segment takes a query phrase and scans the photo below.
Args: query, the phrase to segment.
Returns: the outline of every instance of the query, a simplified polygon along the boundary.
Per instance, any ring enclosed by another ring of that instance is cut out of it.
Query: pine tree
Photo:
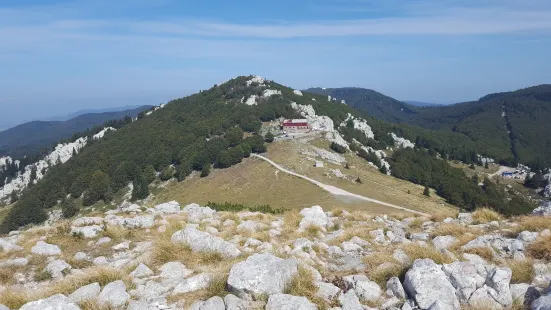
[[[12,191],[10,195],[10,204],[13,204],[17,202],[18,200],[18,196],[16,192],[14,191]]]
[[[423,193],[424,196],[430,197],[430,190],[428,186],[426,185],[425,185]]]
[[[475,166],[472,162],[469,167],[470,169],[474,170],[475,168]]]
[[[133,181],[133,187],[131,200],[134,201],[147,198],[149,195],[148,183],[146,181],[143,175],[139,173]]]
[[[211,166],[210,164],[205,164],[202,169],[200,176],[201,177],[205,177],[209,175],[210,174]]]
[[[149,165],[144,169],[143,173],[145,181],[148,184],[152,183],[156,178],[157,175],[153,165]]]
[[[171,164],[170,166],[169,164],[162,172],[161,171],[160,178],[163,182],[164,181],[170,180],[174,175],[175,171]]]
[[[70,218],[74,216],[79,212],[79,208],[73,200],[69,198],[70,199],[63,199],[61,203],[62,212],[62,216],[65,218]]]
[[[381,173],[386,174],[388,173],[388,170],[386,166],[387,165],[381,164],[381,166],[379,170]]]
[[[268,143],[272,143],[274,140],[274,135],[270,132],[268,132],[265,136],[265,141]]]
[[[487,160],[486,159],[484,167],[485,169],[489,169],[489,165]]]

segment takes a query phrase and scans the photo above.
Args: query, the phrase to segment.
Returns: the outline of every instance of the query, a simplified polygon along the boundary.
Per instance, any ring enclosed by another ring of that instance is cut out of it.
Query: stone
[[[411,234],[410,239],[416,241],[426,241],[428,240],[430,236],[429,234],[424,232],[419,232],[421,233],[417,233]]]
[[[477,271],[476,266],[469,262],[454,262],[452,263],[443,265],[442,269],[455,289],[457,297],[461,303],[467,303],[471,295],[475,292],[478,287],[478,283],[484,283],[485,279],[480,276]]]
[[[532,211],[533,216],[534,215],[541,216],[551,216],[551,201],[545,201],[547,202],[542,202],[537,208]]]
[[[98,239],[96,243],[94,244],[99,245],[106,244],[111,242],[111,238],[107,237],[103,237],[99,239]]]
[[[469,305],[479,308],[492,310],[494,309],[498,310],[503,308],[495,299],[491,297],[489,292],[490,288],[486,285],[476,290],[471,296],[469,301]]]
[[[355,290],[349,290],[349,291],[339,296],[338,300],[341,306],[342,310],[362,310],[364,309],[354,291]]]
[[[48,256],[53,256],[61,254],[61,250],[59,246],[51,244],[49,244],[43,241],[38,241],[34,247],[32,247],[31,252],[34,254]]]
[[[92,262],[94,265],[99,266],[104,265],[108,265],[109,263],[106,257],[102,256],[101,256],[94,258]]]
[[[250,308],[247,302],[241,299],[234,295],[230,294],[229,294],[224,297],[225,310],[246,310]]]
[[[442,251],[449,248],[451,246],[459,241],[458,239],[452,236],[436,236],[432,241],[432,242],[434,246],[437,250]]]
[[[504,307],[508,307],[511,306],[513,301],[509,287],[512,275],[511,269],[499,267],[495,268],[493,272],[489,274],[489,276],[486,281],[486,283],[491,289],[488,290],[490,296],[496,300],[500,304]]]
[[[188,221],[192,222],[193,223],[198,223],[203,219],[212,217],[216,212],[216,211],[208,207],[202,207],[198,204],[192,203],[193,204],[186,205],[183,209],[183,213],[185,213],[187,217]]]
[[[93,226],[76,227],[72,227],[71,230],[71,234],[74,235],[81,235],[85,238],[94,238],[98,236],[103,230],[102,226],[96,225],[91,225]]]
[[[454,310],[459,310],[459,301],[455,294],[455,290],[451,283],[448,280],[444,272],[430,259],[417,259],[406,274],[404,282],[404,288],[408,295],[414,298],[421,309],[428,309],[437,299],[448,305],[452,306]]]
[[[262,230],[268,228],[268,226],[262,223],[257,222],[250,220],[245,220],[238,225],[237,228],[238,231],[245,231],[254,232]]]
[[[135,301],[137,300],[131,300],[128,305],[127,310],[149,310],[149,306],[147,302],[143,300]]]
[[[80,310],[80,308],[66,296],[61,294],[57,294],[45,299],[42,299],[28,303],[22,306],[19,310]]]
[[[83,226],[98,225],[102,225],[104,221],[105,220],[101,217],[81,217],[76,219],[72,222],[72,226],[78,227]]]
[[[108,283],[103,289],[99,295],[97,299],[98,304],[106,307],[119,308],[124,306],[130,299],[130,295],[126,291],[126,286],[123,281],[119,280],[112,282]]]
[[[374,282],[369,280],[367,277],[363,276],[360,277],[356,276],[352,276],[352,281],[344,279],[348,282],[352,282],[352,287],[359,299],[363,302],[369,302],[376,301],[381,295],[381,290],[378,284]],[[348,276],[344,278],[348,278]]]
[[[331,283],[319,282],[317,282],[316,285],[318,289],[316,295],[322,298],[327,301],[330,301],[335,299],[341,293],[341,289]]]
[[[314,206],[310,208],[305,208],[300,211],[300,215],[303,217],[299,224],[299,231],[305,231],[308,227],[312,226],[319,227],[322,231],[326,231],[327,227],[329,223],[329,219],[327,215],[323,211],[323,209],[319,206]]]
[[[525,243],[530,243],[534,241],[535,241],[539,234],[538,232],[537,232],[521,231],[517,237],[517,239],[518,239]]]
[[[19,251],[24,249],[16,244],[3,239],[4,238],[0,238],[0,249],[4,252]]]
[[[392,277],[387,281],[386,286],[386,292],[387,296],[392,297],[396,297],[400,299],[406,299],[406,294],[402,285],[398,277]]]
[[[535,300],[541,296],[541,293],[534,287],[528,284],[524,283],[518,284],[511,284],[510,289],[513,302],[522,305],[529,305]]]
[[[230,243],[219,237],[214,236],[208,233],[200,231],[192,227],[187,226],[185,229],[176,232],[172,235],[171,240],[174,243],[184,243],[190,246],[193,251],[198,252],[213,252],[218,253],[227,258],[234,258],[240,255],[241,252],[234,244]]]
[[[200,310],[225,310],[226,308],[224,302],[222,298],[218,296],[214,296],[203,302],[201,304],[197,309]]]
[[[318,310],[317,306],[312,303],[305,297],[300,297],[291,295],[283,294],[274,294],[269,296],[268,302],[264,310]]]
[[[72,267],[68,263],[63,260],[53,260],[46,266],[45,270],[49,272],[53,279],[54,278],[60,278],[64,276],[64,272],[69,271],[70,271]]]
[[[168,262],[159,268],[160,272],[161,270],[160,277],[165,278],[185,278],[193,274],[193,271],[188,269],[185,265],[180,262]]]
[[[547,294],[549,295],[547,295],[540,297],[531,304],[531,310],[551,310],[551,295]]]
[[[8,307],[2,304],[0,304],[0,310],[10,310]]]
[[[140,263],[136,268],[135,270],[130,273],[130,277],[131,276],[135,278],[142,278],[151,276],[154,274],[152,270],[144,264],[142,263]]]
[[[133,229],[138,228],[150,228],[154,226],[154,216],[152,215],[141,215],[143,216],[138,216],[131,218],[125,218],[122,223],[123,226],[127,228]]]
[[[186,279],[179,283],[174,289],[172,295],[182,294],[185,293],[192,292],[203,289],[207,288],[212,280],[212,275],[205,273],[199,274]]]
[[[400,249],[395,249],[393,253],[393,257],[396,261],[402,265],[409,265],[411,261],[410,257],[402,250]]]
[[[437,300],[427,309],[432,310],[454,310],[454,307],[439,300]]]
[[[181,210],[180,205],[179,203],[175,201],[171,201],[171,202],[159,204],[154,207],[156,213],[169,214],[175,214],[180,212]]]
[[[71,301],[75,303],[79,304],[85,301],[87,301],[94,300],[100,293],[101,288],[98,282],[81,287],[68,296]]]
[[[238,263],[232,266],[230,272],[227,282],[227,286],[230,291],[235,293],[242,298],[249,295],[276,294],[280,294],[284,292],[285,288],[290,282],[294,276],[298,274],[298,262],[294,259],[282,259],[266,253],[264,254],[253,254],[244,261]]]
[[[20,267],[28,265],[29,261],[29,259],[27,258],[17,258],[9,260],[1,262],[0,261],[0,266],[1,268],[10,267]]]
[[[75,260],[80,261],[88,260],[88,255],[86,253],[82,252],[78,252],[73,256]]]

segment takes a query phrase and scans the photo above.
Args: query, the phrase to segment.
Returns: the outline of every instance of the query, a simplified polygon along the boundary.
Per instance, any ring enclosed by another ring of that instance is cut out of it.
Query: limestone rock
[[[461,303],[467,303],[471,295],[475,292],[478,287],[477,283],[482,283],[486,280],[480,276],[477,272],[476,267],[472,263],[468,262],[454,262],[450,264],[443,265],[442,269],[455,289],[457,297]]]
[[[192,203],[193,204],[186,205],[183,210],[183,211],[187,216],[188,220],[193,223],[198,223],[203,219],[212,217],[216,212],[216,211],[208,207],[202,207],[198,204]]]
[[[339,296],[338,300],[342,308],[342,310],[362,310],[364,309],[354,291],[355,290],[349,290],[348,292]]]
[[[194,252],[215,252],[229,258],[235,258],[241,254],[240,250],[233,244],[228,242],[221,238],[213,236],[208,233],[200,231],[192,227],[188,226],[184,229],[176,232],[172,235],[171,240],[174,243],[184,243],[189,245]]]
[[[0,248],[3,252],[18,251],[23,250],[23,248],[19,246],[14,243],[10,242],[7,240],[3,238],[0,238]]]
[[[542,203],[541,203],[538,208],[534,209],[532,212],[533,215],[542,216],[551,216],[551,201],[547,201]]]
[[[454,310],[459,310],[459,301],[455,294],[455,290],[451,283],[447,280],[445,273],[430,259],[416,259],[411,268],[406,274],[404,282],[404,288],[408,295],[413,297],[421,309],[428,309],[437,299],[448,305],[452,306]]]
[[[308,227],[313,226],[318,227],[322,230],[325,231],[329,223],[329,219],[320,206],[314,206],[310,208],[305,208],[300,211],[300,215],[303,217],[299,224],[299,231],[305,231]]]
[[[269,296],[268,302],[265,308],[267,310],[318,310],[317,306],[310,302],[307,298],[284,294],[274,294]]]
[[[436,236],[432,241],[435,248],[440,251],[447,249],[454,244],[459,241],[458,239],[452,236]]]
[[[99,233],[103,231],[102,227],[98,225],[91,225],[93,226],[76,227],[72,227],[71,230],[71,234],[76,235],[81,235],[85,238],[93,238],[97,237]]]
[[[160,277],[163,278],[185,278],[193,274],[193,271],[188,269],[185,265],[180,262],[169,262],[162,265],[159,269],[161,272]]]
[[[45,270],[49,272],[53,279],[54,278],[60,278],[64,276],[64,272],[67,271],[71,270],[72,267],[68,263],[63,260],[53,260],[46,266]]]
[[[153,271],[144,264],[142,263],[140,263],[133,272],[130,273],[130,277],[131,276],[135,278],[142,278],[151,276],[154,274]]]
[[[246,310],[250,308],[247,302],[241,299],[234,295],[230,294],[229,294],[224,297],[224,302],[226,309],[227,310]]]
[[[171,202],[159,204],[154,207],[155,211],[155,213],[169,214],[173,214],[178,213],[181,211],[179,203],[175,201],[171,201]]]
[[[51,244],[49,244],[43,241],[38,241],[34,247],[32,247],[31,252],[34,254],[42,255],[47,256],[52,256],[61,254],[61,250],[59,246]]]
[[[124,306],[130,299],[130,295],[126,291],[126,286],[122,280],[118,280],[113,282],[108,283],[103,289],[99,295],[97,300],[100,305],[108,307],[116,308],[120,308]]]
[[[386,292],[387,296],[392,297],[396,297],[400,299],[406,299],[406,294],[402,285],[398,277],[392,277],[387,281],[386,286],[387,291]]]
[[[199,290],[207,288],[212,280],[212,275],[207,273],[203,273],[191,277],[184,280],[177,285],[174,289],[172,295],[182,294]]]
[[[73,302],[78,304],[83,302],[85,301],[94,300],[100,293],[101,288],[100,287],[99,283],[96,282],[85,286],[81,287],[69,295],[69,299]]]
[[[228,289],[232,292],[236,293],[240,298],[248,295],[275,294],[281,294],[292,279],[298,272],[298,264],[296,260],[292,259],[282,259],[269,254],[253,254],[244,261],[238,263],[232,266],[227,282]]]
[[[80,310],[80,308],[67,297],[61,294],[57,294],[48,298],[35,301],[26,304],[21,307],[20,310]]]

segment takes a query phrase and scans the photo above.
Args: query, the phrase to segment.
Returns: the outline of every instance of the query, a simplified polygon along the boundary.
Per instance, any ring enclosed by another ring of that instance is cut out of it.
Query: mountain
[[[427,102],[413,101],[402,101],[404,102],[411,105],[419,107],[439,106],[442,104],[431,103]]]
[[[310,88],[304,91],[311,93],[329,96],[336,98],[339,103],[343,99],[346,104],[353,107],[366,112],[372,116],[385,121],[394,122],[405,122],[409,117],[409,115],[415,113],[415,107],[382,94],[373,90],[369,89],[350,87],[345,87],[343,88]]]
[[[103,124],[107,121],[121,119],[128,116],[136,119],[139,113],[149,110],[152,106],[142,106],[140,107],[121,111],[97,113],[91,113],[80,115],[65,121],[31,121],[0,132],[0,156],[9,155],[16,158],[35,153],[40,151],[63,139],[69,138],[75,133],[84,131],[95,126]]]
[[[46,118],[45,121],[66,121],[77,117],[82,115],[89,114],[98,114],[110,112],[118,112],[130,110],[135,110],[145,108],[150,108],[153,106],[146,105],[142,106],[134,105],[128,105],[124,106],[99,108],[84,109],[64,115],[58,115]]]
[[[115,131],[97,139],[79,138],[84,146],[76,152],[65,153],[61,164],[51,160],[46,170],[36,166],[24,169],[30,176],[22,181],[37,180],[21,192],[14,195],[21,199],[13,205],[0,226],[0,233],[6,233],[26,224],[43,222],[48,217],[47,210],[58,205],[61,200],[62,208],[67,209],[66,204],[88,207],[102,202],[107,204],[117,197],[124,196],[130,182],[132,186],[130,200],[137,201],[150,197],[150,184],[157,179],[162,182],[175,178],[179,181],[185,181],[195,171],[203,177],[208,177],[212,169],[227,169],[240,163],[252,153],[266,153],[265,139],[271,141],[266,133],[266,126],[279,129],[279,118],[306,118],[312,128],[328,146],[323,154],[345,153],[368,162],[386,178],[390,174],[397,178],[435,189],[435,193],[453,205],[468,210],[487,205],[508,214],[517,214],[530,211],[533,206],[514,199],[510,203],[492,181],[485,181],[481,187],[458,168],[453,167],[436,155],[444,154],[451,159],[459,159],[471,164],[477,153],[473,141],[463,134],[451,131],[436,131],[408,125],[393,124],[376,119],[350,106],[329,101],[327,96],[301,92],[255,76],[241,76],[205,91],[169,102],[143,115],[138,120],[125,123]],[[411,140],[421,140],[425,149],[414,149]],[[348,169],[342,160],[337,167]],[[4,186],[4,197],[14,192],[7,193]],[[356,184],[363,183],[356,178]]]
[[[474,143],[477,150],[482,154],[493,158],[505,164],[515,165],[519,162],[531,165],[540,169],[551,164],[551,136],[543,133],[549,132],[551,125],[548,120],[551,119],[551,85],[540,85],[515,91],[491,94],[485,96],[476,101],[445,105],[430,106],[420,107],[401,102],[371,90],[359,88],[338,88],[330,89],[312,88],[306,91],[333,96],[337,101],[344,100],[348,104],[361,110],[378,119],[395,123],[408,124],[429,129],[460,133],[468,137]]]

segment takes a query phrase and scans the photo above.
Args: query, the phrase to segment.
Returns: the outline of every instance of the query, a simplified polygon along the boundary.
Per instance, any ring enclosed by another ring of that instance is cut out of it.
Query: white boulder
[[[124,306],[130,299],[130,295],[126,291],[126,286],[122,280],[118,280],[113,282],[108,283],[103,289],[97,298],[98,304],[105,307],[120,308]]]
[[[34,247],[32,247],[31,252],[34,254],[42,255],[47,256],[52,256],[61,254],[61,250],[59,246],[51,244],[49,244],[43,241],[38,241]]]
[[[232,258],[239,256],[241,252],[234,244],[230,243],[219,237],[214,236],[208,233],[200,231],[193,227],[188,226],[184,229],[176,232],[172,235],[171,240],[174,243],[184,243],[189,245],[194,252],[213,252],[218,253],[225,257]]]
[[[73,302],[66,296],[61,294],[57,294],[45,299],[42,299],[28,303],[22,306],[19,310],[80,310],[80,307]]]
[[[317,306],[312,303],[305,297],[300,297],[291,295],[283,294],[274,294],[269,296],[268,302],[265,308],[267,310],[318,310]]]

